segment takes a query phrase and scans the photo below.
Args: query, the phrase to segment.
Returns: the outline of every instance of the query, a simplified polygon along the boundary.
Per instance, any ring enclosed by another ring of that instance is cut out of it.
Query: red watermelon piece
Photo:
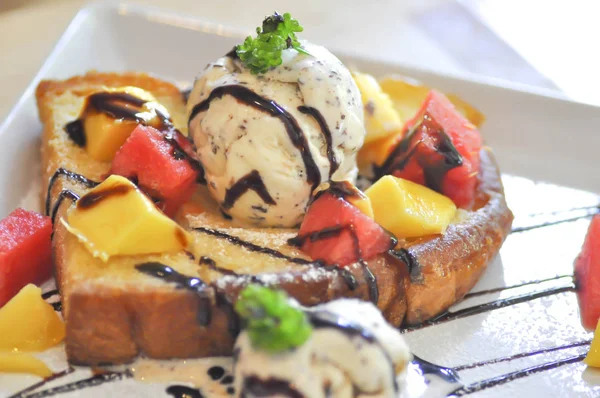
[[[193,151],[191,143],[182,135],[178,131],[163,133],[152,127],[138,125],[117,153],[112,163],[111,174],[116,174],[134,180],[140,188],[156,201],[159,207],[169,216],[174,216],[181,205],[189,199],[193,192],[198,173],[187,159]]]
[[[39,284],[50,278],[52,271],[52,258],[51,245],[52,223],[51,218],[34,212],[18,208],[7,217],[0,221],[0,308],[26,285],[30,283]]]
[[[581,252],[575,262],[575,273],[577,288],[577,294],[579,303],[581,319],[583,326],[589,330],[594,330],[600,318],[600,215],[596,215],[592,220],[587,233]]]
[[[308,254],[315,260],[321,260],[330,265],[336,264],[342,266],[354,263],[362,259],[367,260],[394,247],[395,239],[372,219],[364,214],[357,208],[341,198],[325,192],[319,196],[309,207],[302,223],[298,236],[295,240],[301,245],[302,250]]]
[[[481,135],[474,125],[462,116],[444,95],[432,89],[428,94],[416,117],[407,123],[408,134],[398,145],[382,168],[380,174],[391,174],[426,186],[451,198],[459,208],[470,208],[474,202],[475,190],[480,163],[480,152],[482,145]]]

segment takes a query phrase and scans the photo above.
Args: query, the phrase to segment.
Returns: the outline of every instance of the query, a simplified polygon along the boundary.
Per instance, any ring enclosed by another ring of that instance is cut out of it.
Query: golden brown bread
[[[510,229],[512,216],[505,203],[498,170],[489,152],[482,152],[482,165],[478,189],[479,209],[464,214],[460,223],[451,226],[445,235],[413,242],[397,255],[385,254],[362,264],[354,264],[343,270],[327,268],[313,262],[297,249],[287,244],[287,240],[297,234],[296,230],[241,228],[222,218],[202,187],[194,197],[202,202],[207,212],[187,219],[188,227],[201,229],[193,232],[194,242],[189,253],[119,257],[113,258],[106,264],[90,255],[83,245],[57,221],[53,242],[58,282],[63,300],[63,314],[67,323],[66,349],[70,362],[81,364],[119,363],[128,362],[141,352],[154,358],[193,357],[231,354],[236,326],[231,307],[239,289],[252,280],[280,286],[305,305],[313,305],[340,297],[375,298],[378,306],[393,325],[420,322],[445,310],[471,288],[499,248]],[[63,167],[99,181],[109,170],[111,164],[93,161],[82,149],[71,143],[63,130],[64,124],[76,118],[85,97],[100,86],[136,85],[151,92],[171,111],[177,128],[183,125],[184,104],[176,87],[146,75],[133,73],[119,75],[92,73],[64,81],[48,81],[40,83],[37,94],[40,116],[44,125],[43,148],[43,178],[46,183],[58,167]],[[206,284],[193,291],[136,270],[136,265],[153,262],[165,264],[183,276],[200,278]],[[60,177],[49,195],[53,204],[62,189],[70,189],[81,195],[88,188]],[[64,216],[69,206],[64,204],[58,213],[57,220]],[[368,270],[372,271],[377,289],[370,282]]]

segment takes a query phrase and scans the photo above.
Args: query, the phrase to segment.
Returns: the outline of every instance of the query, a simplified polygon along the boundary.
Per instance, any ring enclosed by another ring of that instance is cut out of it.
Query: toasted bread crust
[[[108,283],[83,282],[73,275],[74,264],[83,261],[95,264],[96,260],[81,250],[81,245],[60,222],[56,222],[53,242],[57,279],[63,302],[63,314],[67,323],[66,348],[69,361],[76,364],[127,363],[141,353],[156,358],[188,358],[231,354],[235,336],[231,332],[231,304],[236,300],[239,290],[250,281],[246,276],[230,276],[214,280],[200,293],[186,290],[164,283],[143,288],[126,288]],[[382,255],[367,262],[375,278],[379,293],[377,304],[389,322],[398,326],[404,321],[410,324],[421,322],[445,310],[464,295],[477,281],[489,262],[493,259],[510,230],[512,215],[505,202],[500,175],[490,152],[483,150],[478,190],[479,204],[477,210],[470,212],[461,223],[450,226],[445,235],[423,239],[406,246],[404,256]],[[51,99],[66,92],[73,92],[85,96],[99,85],[114,86],[133,85],[149,90],[159,97],[170,99],[171,106],[183,107],[179,92],[175,87],[143,74],[91,74],[61,82],[41,82],[37,92],[40,116],[44,124],[43,151],[43,177],[45,183],[58,167],[64,167],[97,180],[109,170],[109,164],[95,164],[78,148],[56,139],[63,133],[56,117],[61,110],[55,108]],[[279,286],[305,305],[313,305],[342,297],[355,297],[368,300],[371,292],[362,265],[355,264],[347,268],[356,280],[356,287],[351,286],[340,271],[319,269],[319,278],[311,276],[312,266],[291,268],[259,275],[270,284]],[[54,202],[61,189],[71,189],[78,193],[86,192],[81,186],[60,179],[50,194]],[[167,264],[173,267],[190,270],[199,265],[183,254]],[[205,327],[198,322],[198,313],[211,313],[210,321]],[[57,220],[64,216],[68,206],[64,204],[58,213]],[[140,281],[145,282],[153,277],[142,275]]]

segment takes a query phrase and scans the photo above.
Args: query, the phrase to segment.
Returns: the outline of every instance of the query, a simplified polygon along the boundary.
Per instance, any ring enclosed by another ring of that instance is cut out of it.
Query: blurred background
[[[274,10],[291,12],[305,27],[305,37],[335,50],[376,59],[406,64],[451,75],[491,78],[552,90],[574,100],[600,105],[600,25],[597,21],[600,14],[600,1],[593,0],[302,0],[133,0],[129,2],[167,9],[186,15],[252,32],[264,15]],[[4,118],[35,75],[72,18],[89,1],[81,0],[0,0],[0,86],[3,92],[0,98],[0,121]]]

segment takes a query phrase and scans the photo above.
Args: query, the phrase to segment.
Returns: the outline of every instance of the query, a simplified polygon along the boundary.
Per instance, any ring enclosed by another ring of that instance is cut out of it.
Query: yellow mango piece
[[[138,123],[134,121],[124,120],[117,120],[103,113],[94,112],[85,116],[84,121],[84,128],[86,136],[86,151],[95,159],[101,161],[112,161],[116,153],[125,142]]]
[[[349,197],[347,201],[356,207],[364,214],[371,218],[374,218],[374,214],[372,204],[370,198],[365,195],[358,197]]]
[[[409,120],[415,117],[427,95],[431,88],[422,84],[419,81],[402,76],[394,75],[380,79],[380,86],[383,92],[387,94],[391,100],[394,108],[403,120]],[[448,98],[459,112],[478,128],[485,120],[485,116],[473,106],[459,97],[453,94],[447,94]]]
[[[363,171],[367,168],[373,165],[380,166],[384,163],[393,149],[403,136],[403,132],[400,130],[389,136],[365,144],[359,151],[357,155],[357,161],[359,169]]]
[[[600,321],[599,321],[596,329],[594,335],[589,351],[584,361],[588,366],[600,368]]]
[[[64,339],[65,333],[65,326],[51,305],[44,301],[41,296],[41,289],[32,284],[28,284],[16,295],[0,309],[0,351],[8,351],[12,350],[23,351],[40,351],[56,345]]]
[[[403,124],[401,119],[388,95],[383,92],[376,79],[372,75],[357,72],[353,72],[354,79],[360,91],[364,108],[364,114],[366,131],[365,144],[393,134],[401,129]]]
[[[120,147],[121,147],[138,124],[138,121],[123,119],[116,119],[109,115],[92,109],[84,112],[82,116],[86,141],[86,151],[95,159],[101,161],[111,161]],[[138,109],[132,105],[127,105],[138,111],[137,115],[143,122],[143,124],[156,127],[159,126],[161,121],[156,112],[157,109],[164,114],[168,114],[165,108],[160,105],[152,94],[142,89],[135,87],[122,87],[118,88],[105,88],[100,92],[119,93],[128,93],[147,102]]]
[[[45,364],[45,363],[30,354],[15,352],[0,352],[0,373],[24,373],[33,374],[45,378],[51,376],[52,372]]]
[[[456,206],[449,198],[419,184],[389,175],[385,175],[364,192],[371,200],[376,222],[399,238],[410,238],[443,233],[454,217],[456,212]]]
[[[122,176],[112,175],[103,182],[78,200],[75,207],[69,212],[67,222],[63,221],[68,230],[77,236],[90,252],[94,256],[106,261],[112,256],[119,255],[132,255],[158,253],[184,250],[191,241],[190,235],[174,221],[162,213],[147,196],[142,193],[132,182]]]

